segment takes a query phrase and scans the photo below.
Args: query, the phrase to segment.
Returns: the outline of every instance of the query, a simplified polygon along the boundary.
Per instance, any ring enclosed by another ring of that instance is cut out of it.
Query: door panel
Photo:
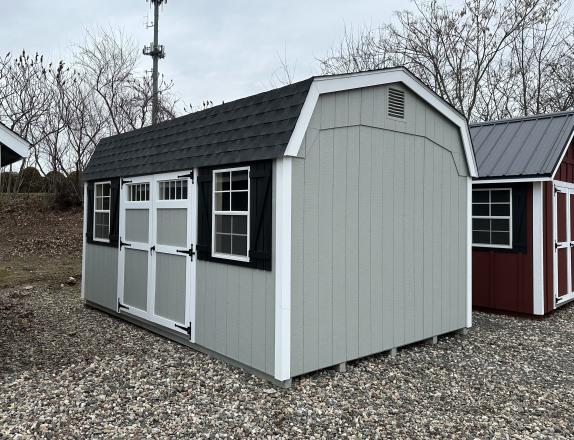
[[[136,316],[180,333],[189,335],[191,341],[195,340],[194,332],[195,290],[195,266],[193,250],[194,226],[192,222],[196,215],[196,196],[192,173],[181,175],[173,173],[155,176],[132,178],[123,185],[120,203],[120,236],[122,243],[120,249],[118,287],[118,311]]]
[[[155,313],[165,318],[183,325],[185,321],[186,287],[187,272],[186,263],[187,256],[177,256],[158,252],[156,256],[156,260]]]
[[[125,220],[125,241],[130,242],[149,243],[149,209],[126,209]]]
[[[140,250],[132,249],[125,249],[124,278],[124,288],[123,303],[128,306],[134,307],[142,311],[147,311],[148,281],[148,252]]]
[[[555,306],[563,304],[574,297],[573,286],[573,279],[574,257],[573,253],[574,245],[574,203],[574,185],[560,182],[556,182],[555,187],[553,204],[554,228],[554,290]]]
[[[161,208],[157,210],[157,242],[158,244],[182,247],[187,247],[187,209],[175,208]]]

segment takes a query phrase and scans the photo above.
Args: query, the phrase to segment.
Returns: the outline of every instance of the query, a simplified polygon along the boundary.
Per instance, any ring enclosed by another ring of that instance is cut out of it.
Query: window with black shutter
[[[87,226],[86,237],[88,243],[108,246],[117,247],[118,243],[120,182],[119,179],[111,179],[111,180],[99,182],[89,182],[87,190]]]
[[[198,241],[196,246],[198,259],[238,265],[266,270],[271,270],[272,251],[272,161],[265,161],[222,168],[205,168],[200,170],[198,178]]]

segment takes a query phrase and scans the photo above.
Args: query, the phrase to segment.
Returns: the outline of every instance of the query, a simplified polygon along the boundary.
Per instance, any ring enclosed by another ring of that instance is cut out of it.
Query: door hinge
[[[176,250],[176,252],[185,254],[189,255],[192,261],[193,261],[193,257],[195,254],[194,250],[193,249],[193,243],[190,248],[186,250],[179,250],[181,249]]]
[[[186,332],[189,336],[191,339],[191,323],[190,321],[189,326],[185,327],[177,324],[173,324],[176,325],[174,326]]]
[[[194,172],[193,170],[186,174],[182,175],[178,175],[177,178],[190,178],[193,184],[194,180]]]
[[[116,311],[120,312],[122,308],[123,309],[129,310],[129,307],[122,304],[121,303],[119,299],[118,300],[118,310]]]
[[[120,239],[119,244],[120,250],[120,252],[123,246],[127,247],[131,247],[131,244],[124,242],[123,243],[121,236]]]
[[[149,252],[150,254],[156,250],[156,246],[154,244],[152,247],[151,245]]]
[[[131,180],[122,179],[121,182],[121,184],[122,188],[124,184],[130,183],[133,181]]]

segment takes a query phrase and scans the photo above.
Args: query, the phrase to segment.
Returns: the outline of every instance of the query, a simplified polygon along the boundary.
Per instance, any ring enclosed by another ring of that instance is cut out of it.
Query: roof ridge
[[[544,119],[551,118],[559,116],[574,116],[574,110],[568,110],[570,111],[565,111],[550,113],[544,113],[526,116],[486,121],[468,124],[470,128],[488,125],[494,125],[522,121],[527,121],[539,119]]]

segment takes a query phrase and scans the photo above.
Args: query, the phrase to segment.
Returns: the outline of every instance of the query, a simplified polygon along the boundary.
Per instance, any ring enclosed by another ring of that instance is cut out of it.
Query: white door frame
[[[553,187],[553,202],[552,206],[553,222],[553,243],[554,247],[553,260],[553,288],[554,308],[562,305],[574,299],[572,266],[572,251],[574,243],[574,238],[571,233],[571,223],[574,219],[571,219],[570,210],[571,195],[574,195],[574,184],[555,181]],[[566,241],[559,243],[557,233],[557,210],[558,192],[564,193],[566,197]],[[567,261],[567,294],[559,297],[558,286],[558,249],[566,249]]]
[[[186,300],[185,323],[178,323],[154,314],[155,298],[156,264],[156,252],[178,255],[176,246],[157,245],[157,208],[174,208],[187,209],[187,249],[195,249],[196,235],[197,203],[197,186],[189,172],[183,171],[171,173],[133,177],[125,180],[120,189],[119,218],[120,239],[125,243],[125,221],[126,209],[149,209],[149,224],[148,237],[149,243],[144,244],[132,242],[128,243],[129,247],[133,249],[144,250],[148,253],[147,311],[143,311],[131,306],[124,308],[124,288],[125,246],[120,246],[118,262],[118,312],[133,315],[139,318],[158,324],[171,330],[188,336],[187,331],[175,325],[190,326],[190,336],[191,342],[195,342],[196,262],[195,254],[192,258],[186,256]],[[187,180],[187,200],[159,200],[159,181],[181,179],[183,175]],[[149,202],[128,202],[127,191],[130,183],[146,183],[150,183]],[[196,176],[198,172],[194,169],[192,175]]]

